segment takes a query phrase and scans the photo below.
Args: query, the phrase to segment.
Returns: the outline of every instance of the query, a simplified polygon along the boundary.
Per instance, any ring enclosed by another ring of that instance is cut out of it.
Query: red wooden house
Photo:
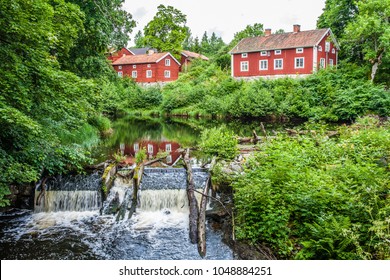
[[[240,41],[231,51],[231,60],[232,76],[238,78],[249,78],[264,77],[268,78],[287,77],[299,77],[309,75],[321,68],[331,67],[337,65],[339,46],[330,29],[324,29],[305,31],[300,31],[300,25],[294,25],[294,31],[282,34],[271,34],[271,29],[265,29],[265,36],[246,38]]]
[[[126,145],[122,144],[120,148],[122,155],[126,157],[125,163],[131,165],[135,163],[135,156],[141,149],[145,149],[149,160],[156,157],[159,152],[165,152],[168,154],[165,160],[166,165],[172,165],[181,157],[181,152],[179,151],[180,145],[179,143],[171,141],[157,141],[141,140],[130,145]]]
[[[209,58],[201,54],[185,50],[184,49],[181,53],[181,71],[187,72],[188,67],[194,59],[200,59],[208,61],[209,59]]]
[[[132,78],[139,83],[147,83],[168,82],[173,81],[178,79],[180,64],[169,52],[159,53],[155,53],[152,51],[147,54],[139,55],[123,55],[112,63],[112,65],[120,77],[127,76]]]

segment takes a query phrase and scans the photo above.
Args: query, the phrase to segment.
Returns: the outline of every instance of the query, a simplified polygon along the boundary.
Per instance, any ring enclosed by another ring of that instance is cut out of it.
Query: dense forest
[[[131,15],[122,9],[123,0],[101,0],[91,1],[69,0],[0,1],[0,123],[2,130],[0,137],[0,206],[6,206],[10,185],[36,183],[42,176],[82,171],[85,165],[91,162],[91,150],[110,129],[110,118],[120,112],[127,112],[158,115],[181,115],[237,118],[241,119],[265,117],[282,120],[292,118],[308,119],[307,130],[317,132],[291,137],[282,135],[264,144],[259,152],[248,162],[245,174],[234,178],[235,199],[237,214],[237,237],[272,248],[280,258],[348,259],[390,259],[389,244],[390,235],[389,172],[390,148],[389,123],[384,120],[390,115],[390,56],[388,50],[390,46],[390,0],[327,0],[324,10],[317,23],[318,28],[330,27],[341,45],[340,62],[337,68],[322,70],[305,79],[290,79],[239,81],[230,76],[230,49],[243,38],[263,35],[263,24],[255,23],[236,33],[232,42],[226,43],[214,33],[193,38],[190,28],[186,26],[186,15],[171,6],[160,5],[152,21],[130,41],[130,36],[136,24]],[[118,78],[105,56],[110,47],[118,49],[129,44],[136,47],[149,46],[178,55],[183,48],[207,55],[211,61],[195,61],[187,73],[181,74],[178,80],[163,87],[141,87],[128,78]],[[235,154],[233,135],[228,130],[221,138],[206,130],[202,140],[228,138],[226,152],[217,155],[228,158]],[[326,133],[326,123],[345,123],[337,128],[339,137],[330,140]],[[367,115],[376,115],[370,118],[361,118]]]

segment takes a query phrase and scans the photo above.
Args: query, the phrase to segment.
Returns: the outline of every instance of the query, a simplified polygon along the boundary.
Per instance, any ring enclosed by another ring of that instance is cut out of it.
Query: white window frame
[[[318,46],[318,51],[321,52],[322,52],[322,46]]]
[[[248,53],[242,53],[241,56],[243,58],[247,58],[248,57]]]
[[[263,70],[268,70],[268,60],[259,60],[259,70],[265,71]],[[264,64],[266,65],[263,65]],[[264,66],[266,67],[263,67]]]
[[[148,152],[149,154],[153,154],[154,149],[153,146],[154,145],[148,144],[147,149],[148,147]]]
[[[171,61],[168,57],[168,59],[165,59],[165,66],[171,66]]]
[[[240,64],[240,68],[241,72],[249,72],[249,61],[242,61]]]
[[[326,67],[326,62],[325,58],[320,58],[320,69],[325,69]]]
[[[304,53],[304,48],[296,48],[296,53]]]
[[[274,70],[282,70],[283,68],[283,59],[274,59]],[[277,67],[277,64],[280,60],[281,62],[281,66],[279,67]]]
[[[123,73],[124,72],[120,71],[118,72],[118,76],[122,78],[123,77]]]
[[[166,157],[166,161],[168,164],[172,163],[172,157],[173,156],[169,155]]]
[[[266,51],[261,51],[260,54],[262,56],[268,56],[268,52]]]
[[[137,71],[132,71],[132,78],[137,78],[138,74],[137,76]]]
[[[294,68],[297,69],[301,69],[305,67],[304,57],[299,57],[295,58],[294,64]],[[297,62],[299,61],[298,60],[301,60],[302,62],[302,64],[299,63],[299,66]]]
[[[333,59],[329,59],[329,64],[328,62],[329,67],[333,67],[334,65],[334,60]]]
[[[152,78],[153,75],[152,70],[147,70],[146,73],[146,78]]]
[[[167,78],[171,78],[171,71],[169,70],[165,70],[164,73],[164,77]]]
[[[133,69],[136,69],[138,67],[135,65],[133,65]]]
[[[151,68],[151,64],[147,64],[147,68]]]
[[[335,48],[332,48],[332,54],[335,54],[336,52]]]
[[[119,68],[117,69],[122,70],[122,66],[121,65],[117,67]]]
[[[133,147],[136,154],[139,150],[139,143],[134,143]]]
[[[277,55],[281,55],[282,54],[282,50],[274,50],[274,54]]]
[[[172,145],[170,144],[166,144],[165,147],[165,151],[168,152],[172,152]]]

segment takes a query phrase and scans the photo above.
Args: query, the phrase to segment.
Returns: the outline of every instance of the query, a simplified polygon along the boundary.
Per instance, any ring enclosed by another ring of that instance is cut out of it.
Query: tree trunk
[[[371,78],[371,82],[373,82],[375,78],[376,74],[380,64],[381,64],[383,55],[384,53],[384,51],[382,51],[378,56],[376,60],[374,62],[372,66]]]
[[[208,194],[210,187],[211,182],[211,178],[209,177],[206,182],[206,185],[204,189],[203,194],[201,198],[199,215],[198,220],[198,249],[199,255],[203,258],[205,257],[206,253],[206,210]]]
[[[196,244],[198,240],[197,227],[197,222],[199,213],[199,209],[197,200],[195,196],[195,191],[194,193],[195,188],[191,165],[189,155],[189,149],[187,149],[185,154],[183,158],[184,158],[184,164],[185,168],[187,171],[187,193],[189,204],[189,235],[191,243]]]

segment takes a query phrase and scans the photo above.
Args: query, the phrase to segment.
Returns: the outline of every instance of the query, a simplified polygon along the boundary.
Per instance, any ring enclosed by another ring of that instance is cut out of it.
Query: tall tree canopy
[[[245,29],[234,34],[234,38],[230,45],[233,47],[236,44],[241,40],[248,37],[253,37],[262,36],[264,33],[263,29],[263,24],[259,23],[256,23],[252,25],[247,25]]]
[[[344,34],[345,29],[349,22],[353,20],[357,13],[358,9],[355,0],[326,0],[325,5],[323,12],[318,19],[317,24],[317,28],[331,28],[332,31],[337,38],[341,38]]]
[[[351,46],[359,46],[362,51],[364,61],[370,63],[372,68],[371,75],[371,80],[373,81],[381,64],[390,62],[389,50],[390,46],[390,0],[361,0],[357,2],[358,11],[359,12],[355,19],[348,24],[345,31],[344,45],[347,49]]]
[[[145,43],[149,46],[157,49],[160,51],[167,51],[179,54],[181,50],[183,42],[184,42],[188,34],[188,28],[186,25],[187,20],[185,15],[179,10],[171,6],[158,5],[158,11],[152,20],[144,27]]]

